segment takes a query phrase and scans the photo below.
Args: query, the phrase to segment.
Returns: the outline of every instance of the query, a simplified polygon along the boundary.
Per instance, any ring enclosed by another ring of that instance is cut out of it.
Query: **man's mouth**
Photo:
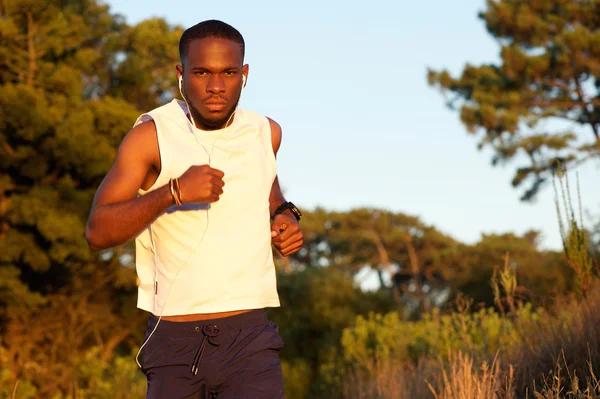
[[[211,111],[216,112],[224,110],[228,103],[224,102],[209,101],[204,103],[207,108]]]

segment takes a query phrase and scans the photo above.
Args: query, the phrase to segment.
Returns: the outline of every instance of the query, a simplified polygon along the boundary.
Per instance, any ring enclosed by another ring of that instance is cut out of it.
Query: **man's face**
[[[227,39],[213,38],[204,38],[192,41],[189,46],[187,57],[183,66],[183,93],[191,109],[192,115],[199,128],[207,130],[211,130],[223,128],[236,108],[242,88],[242,74],[247,75],[249,66],[243,65],[242,52],[239,44]],[[182,68],[178,67],[178,78]]]

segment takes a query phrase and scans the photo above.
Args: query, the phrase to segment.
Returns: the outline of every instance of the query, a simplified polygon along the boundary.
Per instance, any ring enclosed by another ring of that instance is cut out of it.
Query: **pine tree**
[[[121,17],[111,14],[109,7],[95,0],[44,1],[40,0],[0,0],[0,332],[0,357],[7,360],[14,378],[29,379],[38,385],[37,397],[51,397],[57,392],[64,392],[73,384],[78,384],[75,368],[92,346],[99,348],[99,360],[109,360],[122,341],[142,338],[133,335],[131,320],[140,316],[135,307],[136,276],[127,257],[127,246],[98,254],[90,253],[85,240],[85,225],[95,191],[114,160],[118,146],[140,113],[169,99],[176,88],[174,66],[177,62],[177,42],[181,29],[158,19],[143,22],[136,26],[127,26]],[[40,369],[32,369],[32,364],[40,364]]]
[[[525,164],[517,168],[512,183],[514,187],[524,187],[522,200],[531,200],[561,164],[568,166],[575,166],[600,155],[600,2],[596,0],[487,0],[487,9],[479,15],[485,22],[488,32],[501,44],[500,63],[478,66],[466,65],[460,77],[452,77],[448,71],[428,71],[429,83],[439,88],[448,96],[449,107],[460,109],[460,116],[469,133],[480,135],[479,148],[490,147],[494,152],[492,165],[524,160]]]

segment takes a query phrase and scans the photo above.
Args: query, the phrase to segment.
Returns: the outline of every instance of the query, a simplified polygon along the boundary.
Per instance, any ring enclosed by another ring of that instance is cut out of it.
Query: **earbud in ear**
[[[183,78],[181,74],[179,77],[179,89],[181,92],[182,88],[182,86]]]
[[[242,87],[243,89],[246,85],[246,76],[244,75],[242,75]]]

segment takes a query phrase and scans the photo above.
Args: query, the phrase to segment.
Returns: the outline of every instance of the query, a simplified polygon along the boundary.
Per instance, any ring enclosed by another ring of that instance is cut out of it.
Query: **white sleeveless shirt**
[[[280,305],[276,284],[276,277],[272,254],[270,226],[269,196],[276,173],[276,161],[272,147],[270,125],[267,118],[246,110],[237,109],[230,126],[216,131],[202,131],[195,128],[187,118],[187,104],[175,99],[171,102],[140,116],[134,125],[151,120],[155,123],[160,153],[161,171],[156,181],[148,191],[139,190],[139,196],[167,184],[170,178],[180,177],[190,166],[207,164],[224,172],[224,192],[216,203],[186,203],[179,207],[171,206],[136,237],[136,268],[139,280],[138,293],[138,307],[158,315],[168,316],[276,307]]]

